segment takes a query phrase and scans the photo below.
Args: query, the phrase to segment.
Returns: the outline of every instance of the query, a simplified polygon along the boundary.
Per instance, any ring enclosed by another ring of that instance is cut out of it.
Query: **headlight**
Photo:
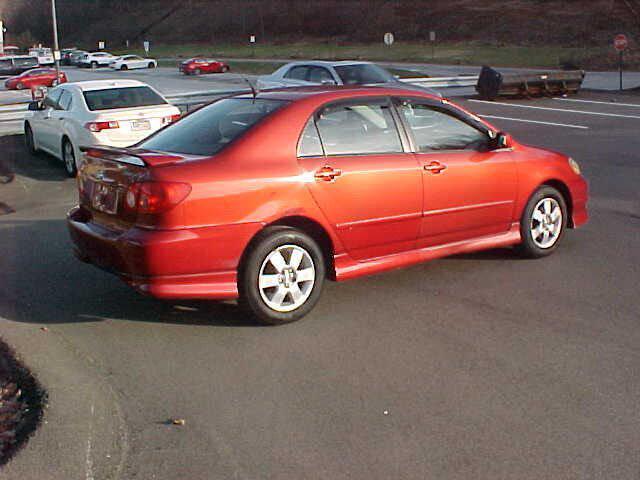
[[[568,162],[572,170],[578,175],[582,174],[581,173],[580,167],[578,163],[572,158],[568,157]]]

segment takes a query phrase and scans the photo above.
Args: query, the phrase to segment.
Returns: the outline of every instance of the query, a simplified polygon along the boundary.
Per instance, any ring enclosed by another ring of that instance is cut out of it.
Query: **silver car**
[[[257,85],[260,90],[279,88],[321,85],[383,85],[387,87],[395,85],[407,89],[414,89],[440,96],[440,94],[428,88],[403,82],[386,70],[375,64],[369,62],[353,61],[338,61],[334,62],[324,61],[299,61],[289,63],[281,67],[271,74],[260,76],[257,81]]]

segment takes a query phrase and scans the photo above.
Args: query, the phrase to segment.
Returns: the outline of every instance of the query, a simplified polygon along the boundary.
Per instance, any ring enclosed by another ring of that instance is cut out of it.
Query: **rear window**
[[[230,98],[220,100],[200,109],[185,117],[175,124],[160,131],[137,146],[141,148],[176,153],[196,155],[212,155],[216,153],[252,127],[261,120],[286,104],[288,102],[279,100]]]
[[[135,87],[116,88],[101,90],[87,91],[83,92],[84,97],[88,108],[93,111],[100,110],[106,110],[124,108],[152,106],[157,105],[162,105],[167,103],[160,95],[150,88],[145,86]]]

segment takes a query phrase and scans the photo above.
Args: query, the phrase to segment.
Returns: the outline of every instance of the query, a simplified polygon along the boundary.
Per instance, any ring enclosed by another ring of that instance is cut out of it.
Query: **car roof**
[[[336,61],[310,60],[308,61],[297,61],[288,63],[282,66],[288,66],[290,67],[299,65],[308,66],[334,67],[340,66],[351,65],[367,65],[372,64],[372,62],[362,61],[352,61],[348,60]]]
[[[74,86],[78,88],[82,91],[90,91],[117,88],[135,87],[142,86],[149,86],[146,84],[136,80],[117,80],[98,80],[75,82],[66,83],[66,85]]]
[[[288,87],[259,91],[257,95],[258,99],[271,99],[278,100],[295,101],[315,96],[322,97],[322,101],[346,99],[367,96],[408,96],[415,97],[417,96],[440,101],[444,100],[442,98],[427,92],[423,92],[400,86],[363,86],[359,85],[349,86],[341,86],[325,85],[323,86],[293,87]],[[252,93],[243,93],[235,96],[235,98],[252,98]]]

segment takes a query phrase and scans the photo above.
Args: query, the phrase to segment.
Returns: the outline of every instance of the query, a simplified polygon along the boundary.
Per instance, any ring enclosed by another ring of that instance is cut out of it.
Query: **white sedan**
[[[113,60],[109,65],[110,68],[117,70],[124,70],[144,68],[157,68],[157,60],[149,58],[145,58],[135,55],[124,55]]]
[[[31,102],[24,124],[25,140],[28,149],[33,153],[42,150],[62,160],[69,176],[75,176],[81,157],[80,146],[105,145],[117,147],[127,147],[139,142],[154,132],[180,118],[179,108],[169,104],[161,94],[150,86],[136,80],[100,80],[72,83],[66,83],[49,90],[43,102]]]

